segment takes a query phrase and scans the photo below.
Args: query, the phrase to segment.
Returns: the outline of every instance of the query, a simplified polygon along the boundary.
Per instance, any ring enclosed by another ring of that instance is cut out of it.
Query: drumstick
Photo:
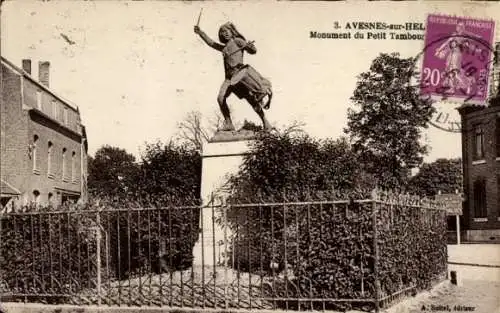
[[[200,21],[203,9],[202,7],[201,9],[198,17],[196,26],[199,26]]]

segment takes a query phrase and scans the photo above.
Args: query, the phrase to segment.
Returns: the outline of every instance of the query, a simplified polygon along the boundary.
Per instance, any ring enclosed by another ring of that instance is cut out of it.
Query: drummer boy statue
[[[215,42],[202,31],[198,25],[194,26],[194,32],[200,36],[207,45],[217,50],[222,52],[224,61],[225,79],[221,85],[217,99],[221,112],[224,118],[223,131],[234,131],[234,127],[226,100],[231,93],[247,100],[259,116],[263,124],[263,129],[271,129],[270,124],[266,118],[263,109],[268,109],[272,96],[271,85],[269,81],[261,76],[257,71],[250,66],[243,63],[243,55],[245,51],[254,55],[257,51],[253,42],[247,42],[243,35],[238,32],[233,24],[229,22],[221,26],[218,33],[220,42]]]

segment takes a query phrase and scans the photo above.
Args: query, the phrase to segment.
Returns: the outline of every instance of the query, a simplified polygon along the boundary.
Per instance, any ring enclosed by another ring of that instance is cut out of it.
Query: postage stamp
[[[493,56],[492,49],[494,37],[495,23],[491,20],[484,20],[472,18],[430,14],[427,19],[425,39],[425,46],[422,65],[420,91],[422,95],[428,95],[434,100],[448,99],[452,101],[474,103],[483,103],[487,100],[490,75],[489,70]]]
[[[473,104],[484,105],[489,101],[492,73],[494,50],[495,22],[491,20],[433,14],[428,14],[426,23],[425,38],[422,50],[415,58],[409,85],[416,89],[416,93],[422,100],[432,103],[435,111],[429,123],[435,127],[448,132],[459,133],[463,131],[460,115],[457,108],[463,105]]]

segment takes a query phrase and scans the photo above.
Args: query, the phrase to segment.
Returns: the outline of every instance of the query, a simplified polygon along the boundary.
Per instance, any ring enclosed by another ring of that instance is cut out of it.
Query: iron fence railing
[[[371,199],[272,203],[212,203],[202,206],[174,206],[158,208],[108,208],[37,212],[11,212],[0,215],[0,294],[3,301],[107,305],[187,307],[191,308],[321,310],[355,307],[359,309],[376,310],[442,276],[446,271],[446,224],[445,213],[438,204],[419,199],[379,193]]]

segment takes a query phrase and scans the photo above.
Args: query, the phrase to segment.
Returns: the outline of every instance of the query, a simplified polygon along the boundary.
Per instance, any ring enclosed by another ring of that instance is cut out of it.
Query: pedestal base
[[[249,146],[250,140],[232,140],[234,141],[214,142],[210,142],[204,145],[203,149],[202,164],[202,170],[201,195],[204,207],[202,210],[200,218],[200,226],[202,230],[193,251],[194,257],[194,266],[207,266],[220,264],[224,264],[226,259],[226,248],[228,245],[225,240],[231,236],[229,229],[225,229],[213,220],[223,213],[224,191],[223,187],[230,176],[237,173],[243,160],[243,156],[249,153]]]

